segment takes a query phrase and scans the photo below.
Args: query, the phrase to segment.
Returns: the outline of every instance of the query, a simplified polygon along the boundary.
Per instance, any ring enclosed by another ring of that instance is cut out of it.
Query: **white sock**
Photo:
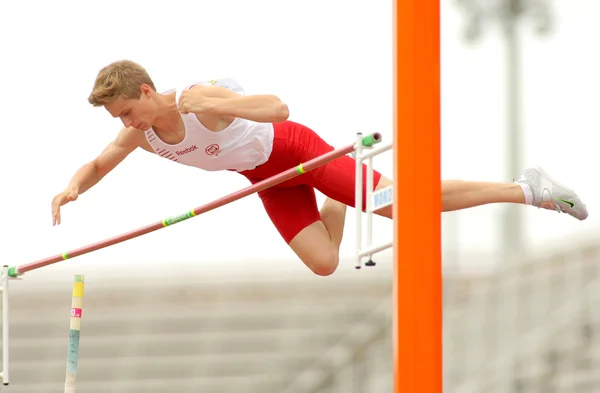
[[[523,183],[519,183],[523,191],[525,198],[525,204],[528,205],[532,205],[534,197],[530,185]]]

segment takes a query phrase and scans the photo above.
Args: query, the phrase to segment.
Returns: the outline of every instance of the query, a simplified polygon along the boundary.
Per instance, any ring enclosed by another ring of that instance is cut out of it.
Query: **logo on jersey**
[[[179,156],[192,152],[198,149],[196,145],[193,145],[189,147],[184,149],[185,150],[176,151],[175,153]]]
[[[208,155],[218,155],[220,152],[221,151],[219,145],[217,144],[212,144],[208,146],[207,146],[205,150],[205,153]]]

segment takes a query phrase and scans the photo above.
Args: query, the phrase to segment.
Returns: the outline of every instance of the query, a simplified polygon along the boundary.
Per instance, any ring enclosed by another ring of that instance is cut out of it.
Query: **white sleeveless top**
[[[274,131],[272,123],[260,123],[240,118],[236,118],[229,126],[218,132],[208,131],[192,112],[187,114],[181,114],[185,128],[185,136],[181,143],[173,145],[165,143],[157,136],[152,128],[145,131],[146,139],[157,155],[185,165],[192,166],[208,171],[231,170],[241,171],[253,169],[267,161],[272,151]],[[230,78],[195,83],[180,91],[173,88],[162,94],[176,93],[177,103],[182,92],[196,84],[212,84],[222,86],[243,95],[244,91],[239,84]]]

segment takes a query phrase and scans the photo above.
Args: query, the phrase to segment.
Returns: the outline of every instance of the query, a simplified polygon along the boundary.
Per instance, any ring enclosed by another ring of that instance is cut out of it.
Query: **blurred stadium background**
[[[392,299],[391,260],[389,256],[376,259],[380,266],[357,272],[352,267],[330,277],[317,277],[307,272],[268,274],[233,275],[229,277],[204,270],[201,274],[191,275],[188,270],[172,266],[169,271],[154,267],[130,276],[87,268],[80,346],[77,391],[89,393],[236,392],[331,392],[332,385],[341,391],[383,392],[392,390],[391,338]],[[23,281],[11,283],[11,386],[5,389],[12,392],[42,393],[61,391],[64,381],[71,293],[67,268],[62,268],[40,277],[33,275]],[[344,261],[346,267],[352,266],[353,261]]]
[[[133,276],[116,274],[110,280],[81,266],[81,272],[95,278],[86,281],[77,391],[84,393],[234,392],[257,393],[380,393],[392,391],[392,270],[390,253],[381,255],[376,268],[355,272],[351,260],[342,261],[343,268],[332,277],[320,278],[307,273],[209,279],[171,268],[169,274],[152,267]],[[526,229],[522,209],[498,209],[484,207],[473,211],[444,215],[444,391],[456,393],[600,393],[600,296],[600,247],[595,236],[577,236],[568,241],[523,248]],[[56,275],[49,281],[47,276],[11,283],[11,386],[2,388],[13,393],[44,393],[63,390],[71,294],[70,275]],[[453,2],[453,12],[463,12],[464,31],[444,40],[471,41],[487,30],[501,30],[505,74],[497,77],[503,81],[505,107],[499,108],[506,126],[499,138],[505,141],[506,173],[519,173],[524,163],[523,147],[528,133],[521,120],[520,96],[524,91],[520,70],[520,36],[530,36],[532,29],[545,35],[562,15],[546,1],[461,1]],[[498,241],[492,251],[468,250],[461,245],[461,231],[482,231],[474,216],[491,218],[501,229],[493,234]],[[586,12],[582,2],[573,2],[581,15]],[[513,29],[520,21],[529,28]],[[459,81],[465,87],[478,81]],[[551,48],[553,37],[544,39]]]

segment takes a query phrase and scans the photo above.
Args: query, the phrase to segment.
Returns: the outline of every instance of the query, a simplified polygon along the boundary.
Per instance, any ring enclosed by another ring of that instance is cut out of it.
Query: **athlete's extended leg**
[[[506,184],[502,183],[455,180],[442,180],[442,211],[446,212],[465,209],[492,203],[519,203],[524,204],[532,199],[529,185],[513,183]],[[313,186],[326,195],[350,206],[354,206],[355,174],[355,159],[348,156],[344,156],[322,167],[315,170],[311,177],[314,181]],[[375,171],[374,176],[376,180],[376,190],[390,186],[394,182]],[[374,213],[385,217],[392,218],[393,206],[388,206]],[[365,193],[366,173],[365,166],[363,166],[363,198]]]
[[[580,220],[586,219],[588,215],[587,209],[575,192],[552,178],[540,167],[526,169],[516,183],[500,183],[454,180],[448,180],[442,181],[442,210],[446,212],[470,208],[492,203],[512,203],[523,204],[557,211],[568,214]]]
[[[513,203],[526,204],[526,198],[523,187],[518,184],[508,184],[489,182],[454,180],[442,180],[442,211],[446,212],[464,209],[492,203]]]
[[[493,203],[511,203],[529,205],[566,213],[579,220],[584,220],[589,216],[585,205],[573,190],[554,179],[540,167],[527,168],[515,183],[507,183],[483,181],[442,180],[441,185],[442,211],[446,212],[466,209]],[[314,181],[310,184],[326,195],[350,206],[354,206],[355,180],[355,160],[348,156],[344,156],[314,171],[311,177]],[[380,189],[391,185],[393,182],[374,170],[376,189]],[[392,217],[392,205],[374,212],[376,214],[390,218]],[[363,165],[363,199],[365,194],[366,169]]]

